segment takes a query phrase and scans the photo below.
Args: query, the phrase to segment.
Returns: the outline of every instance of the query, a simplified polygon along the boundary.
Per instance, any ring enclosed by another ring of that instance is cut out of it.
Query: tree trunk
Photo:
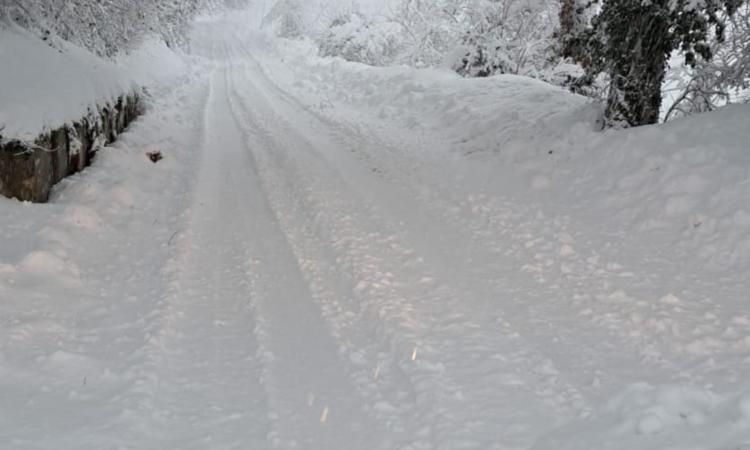
[[[658,8],[648,8],[636,14],[620,14],[618,22],[610,25],[609,36],[614,39],[620,38],[619,53],[614,59],[614,63],[611,68],[611,83],[605,115],[606,124],[610,126],[637,126],[658,123],[662,99],[662,89],[668,57],[671,50],[671,39],[668,20],[658,12]]]
[[[560,55],[565,58],[569,57],[578,60],[580,56],[580,50],[575,47],[575,38],[583,29],[585,25],[585,20],[583,11],[584,7],[579,0],[561,0],[559,19],[559,29],[557,35],[560,47]]]

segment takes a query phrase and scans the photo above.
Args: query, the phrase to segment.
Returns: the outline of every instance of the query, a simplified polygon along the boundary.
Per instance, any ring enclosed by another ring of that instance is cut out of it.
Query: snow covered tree
[[[559,18],[559,27],[556,33],[559,47],[559,55],[565,58],[576,58],[577,54],[576,41],[576,37],[585,31],[588,21],[586,12],[588,11],[588,4],[582,0],[561,0]]]
[[[579,59],[593,75],[604,71],[611,77],[605,114],[605,126],[635,126],[658,123],[662,99],[662,86],[669,57],[677,49],[682,50],[687,65],[694,66],[699,57],[709,61],[712,55],[709,40],[713,31],[720,41],[723,35],[724,26],[720,14],[732,15],[743,0],[604,0],[601,11],[592,21],[592,26],[576,38],[574,45],[578,50]]]
[[[465,76],[487,76],[499,73],[524,74],[538,77],[540,72],[551,63],[553,51],[552,37],[557,23],[557,5],[556,1],[536,0],[477,0],[467,5],[462,14],[467,18],[467,28],[462,41],[465,52],[453,66],[456,71]]]
[[[278,0],[273,6],[268,14],[264,17],[263,22],[264,26],[272,25],[276,28],[276,32],[279,36],[289,38],[296,38],[302,36],[305,31],[304,11],[300,0]]]
[[[681,116],[713,110],[729,103],[750,102],[750,29],[750,4],[744,4],[731,16],[726,18],[726,38],[721,40],[714,37],[711,41],[712,59],[704,61],[698,61],[694,67],[684,66],[676,67],[668,72],[669,81],[672,88],[669,96],[672,101],[666,110],[665,120]]]
[[[557,0],[403,0],[392,16],[392,20],[401,25],[404,31],[404,62],[417,66],[431,66],[444,65],[467,77],[487,76],[499,73],[511,73],[538,76],[541,69],[548,65],[553,33],[557,23]]]
[[[195,14],[210,5],[230,3],[234,5],[245,3],[247,0],[0,0],[0,21],[13,22],[23,27],[38,32],[44,39],[58,37],[84,47],[102,56],[113,56],[120,52],[132,49],[144,38],[151,35],[156,35],[172,46],[178,46],[185,42],[188,25]]]
[[[462,16],[467,0],[402,0],[391,15],[390,19],[402,27],[403,37],[403,45],[402,62],[418,67],[432,67],[442,65],[445,58],[456,45],[458,39],[462,33]]]
[[[316,39],[322,56],[338,56],[347,60],[377,66],[388,65],[394,61],[401,47],[401,30],[393,22],[372,20],[357,11],[344,10],[332,20],[330,27],[320,33]]]

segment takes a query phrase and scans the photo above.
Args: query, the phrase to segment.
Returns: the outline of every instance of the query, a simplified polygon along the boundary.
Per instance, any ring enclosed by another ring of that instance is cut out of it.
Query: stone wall
[[[142,112],[141,97],[137,92],[119,97],[116,102],[107,104],[74,123],[66,125],[41,135],[33,142],[23,142],[16,140],[3,140],[0,135],[0,194],[20,200],[40,203],[48,200],[53,186],[64,178],[82,170],[90,164],[97,151],[106,145],[114,142],[117,137]]]

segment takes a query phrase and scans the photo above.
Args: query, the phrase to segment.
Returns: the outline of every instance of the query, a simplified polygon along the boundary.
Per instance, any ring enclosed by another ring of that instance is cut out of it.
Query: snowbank
[[[267,44],[269,51],[276,55],[276,59],[264,59],[263,63],[275,74],[287,75],[281,81],[288,87],[314,101],[313,107],[323,110],[335,107],[340,110],[348,108],[359,111],[365,107],[375,112],[380,119],[404,124],[410,130],[428,129],[432,131],[441,131],[452,138],[450,143],[468,148],[489,145],[488,149],[496,149],[512,139],[527,139],[542,131],[547,136],[551,133],[567,132],[574,125],[592,131],[596,109],[584,97],[573,95],[561,88],[527,77],[508,75],[477,79],[465,79],[451,71],[438,69],[414,69],[407,66],[375,67],[346,61],[340,58],[319,58],[314,42],[282,40]]]
[[[173,83],[148,69],[144,74],[162,81],[150,85],[152,113],[142,116],[110,147],[98,154],[91,169],[63,180],[53,191],[52,203],[42,205],[23,203],[0,197],[0,386],[2,409],[0,416],[0,439],[3,448],[121,448],[130,446],[149,448],[155,435],[142,432],[153,421],[144,414],[154,393],[144,388],[143,366],[149,363],[144,349],[149,347],[158,309],[165,294],[153,280],[161,277],[174,248],[167,245],[184,220],[185,203],[195,174],[197,148],[201,139],[201,111],[207,95],[205,79],[191,71],[177,72],[177,61],[158,45],[143,51],[157,60],[166,61]],[[150,162],[147,152],[160,151],[165,158],[158,164]],[[97,101],[93,85],[84,89],[82,80],[80,92],[91,92],[90,101]],[[113,80],[102,80],[100,86],[119,87]],[[69,119],[60,103],[59,120]],[[27,131],[39,131],[25,122]],[[191,65],[196,72],[205,66]]]
[[[122,95],[174,76],[181,72],[183,62],[167,47],[151,40],[132,54],[114,62],[100,58],[86,50],[63,41],[43,41],[31,33],[16,26],[2,25],[0,29],[0,59],[3,69],[0,73],[0,135],[6,139],[33,140],[43,132],[60,127],[86,116],[88,111],[94,111],[106,102],[110,102]]]
[[[0,60],[3,64],[3,69],[0,73],[0,123],[3,137],[25,140],[32,140],[44,131],[61,126],[85,116],[88,109],[95,109],[96,105],[115,98],[136,88],[134,80],[124,74],[117,66],[82,49],[65,43],[48,44],[25,30],[14,26],[0,29]]]
[[[142,87],[156,85],[174,79],[185,71],[185,62],[161,43],[149,40],[135,52],[115,62],[103,59],[71,44],[53,39],[42,40],[15,26],[0,27],[0,59],[6,62],[0,77],[0,194],[25,201],[46,202],[53,186],[64,178],[86,167],[100,147],[112,142],[144,110]]]
[[[135,50],[127,54],[121,55],[115,59],[115,64],[139,85],[147,88],[163,84],[171,84],[186,75],[191,58],[187,55],[178,53],[171,49],[161,40],[154,37],[144,42]]]

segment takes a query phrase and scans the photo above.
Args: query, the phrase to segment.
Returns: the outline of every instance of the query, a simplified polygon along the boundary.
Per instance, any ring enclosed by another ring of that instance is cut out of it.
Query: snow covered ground
[[[195,24],[192,53],[178,56],[157,48],[138,58],[142,78],[151,77],[152,106],[113,148],[100,152],[92,168],[61,183],[49,205],[30,205],[0,198],[0,439],[4,448],[33,449],[230,449],[750,449],[750,128],[750,108],[735,107],[657,127],[602,133],[592,130],[596,109],[581,98],[534,80],[508,76],[469,81],[443,71],[369,67],[315,56],[308,43],[275,40],[251,28],[258,21],[237,13],[231,18],[205,18]],[[166,159],[153,165],[144,153],[160,150]]]

